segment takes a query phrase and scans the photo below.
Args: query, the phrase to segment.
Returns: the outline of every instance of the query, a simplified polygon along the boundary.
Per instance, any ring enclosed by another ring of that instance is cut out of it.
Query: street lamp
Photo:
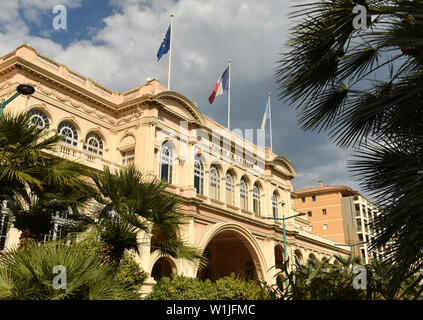
[[[0,117],[3,113],[3,111],[6,105],[12,101],[20,95],[30,95],[34,93],[35,91],[34,87],[32,85],[28,84],[21,84],[17,86],[16,90],[17,92],[11,97],[6,101],[5,101],[4,97],[2,100],[0,104]]]
[[[282,218],[272,217],[262,217],[265,219],[282,220],[283,222],[283,231],[284,251],[284,264],[286,263],[287,251],[286,239],[286,235],[285,220],[286,220],[297,217],[298,216],[303,216],[307,214],[305,213],[298,213],[298,214],[287,217],[283,216]],[[288,290],[289,283],[288,280],[288,275],[286,267],[286,264],[285,266],[285,274],[286,286],[286,290]]]

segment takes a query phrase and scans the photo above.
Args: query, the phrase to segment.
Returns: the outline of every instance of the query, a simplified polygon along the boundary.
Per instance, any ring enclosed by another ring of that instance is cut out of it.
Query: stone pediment
[[[176,92],[170,91],[164,91],[154,96],[153,99],[160,103],[165,109],[173,114],[178,117],[192,123],[196,123],[202,126],[205,125],[205,120],[203,116],[198,109],[196,104],[181,94]]]
[[[269,164],[273,167],[273,169],[278,171],[288,176],[289,177],[294,178],[297,174],[293,166],[290,161],[286,158],[282,156],[276,156],[271,160]]]

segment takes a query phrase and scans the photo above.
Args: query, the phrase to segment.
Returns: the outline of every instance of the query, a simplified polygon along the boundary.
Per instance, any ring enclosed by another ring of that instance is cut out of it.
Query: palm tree
[[[0,258],[0,300],[130,300],[139,299],[139,295],[129,286],[123,285],[116,276],[115,270],[110,266],[102,262],[98,255],[94,254],[82,244],[74,244],[68,247],[62,243],[51,242],[42,246],[32,243],[22,248],[13,250]],[[53,279],[66,271],[66,288],[58,288],[53,286]],[[64,266],[59,272],[53,273],[55,266]]]
[[[59,143],[63,138],[59,136],[49,136],[48,132],[31,124],[30,116],[24,113],[16,114],[6,114],[0,117],[0,197],[6,201],[15,219],[15,226],[21,230],[21,240],[24,245],[27,241],[39,239],[40,235],[48,232],[51,228],[52,214],[58,211],[66,210],[70,207],[75,213],[74,218],[79,219],[78,211],[88,200],[92,189],[84,177],[88,174],[82,165],[53,155]]]
[[[186,223],[183,211],[181,209],[181,202],[178,197],[166,191],[167,183],[159,179],[146,180],[141,173],[132,166],[130,166],[113,173],[106,166],[102,173],[92,173],[92,178],[99,191],[96,196],[97,204],[93,216],[96,217],[96,224],[102,241],[106,244],[105,253],[106,259],[118,265],[125,251],[129,249],[138,250],[138,245],[146,245],[137,241],[137,233],[141,231],[149,232],[153,240],[153,250],[157,249],[161,255],[185,259],[202,264],[203,258],[194,247],[188,245],[178,236],[180,227]]]
[[[292,17],[303,19],[293,29],[288,44],[289,49],[279,61],[276,74],[280,88],[279,96],[292,102],[299,112],[300,122],[304,130],[327,131],[335,143],[342,148],[351,147],[355,149],[357,158],[350,163],[350,168],[360,179],[362,186],[384,211],[375,221],[373,228],[380,231],[371,248],[390,246],[388,260],[393,263],[390,273],[395,274],[390,283],[391,293],[395,292],[404,280],[413,274],[418,275],[416,282],[421,284],[423,277],[421,273],[423,257],[423,149],[423,1],[401,0],[324,0],[315,3],[298,6]],[[352,22],[359,17],[352,10],[360,3],[365,11],[367,28],[355,29]]]

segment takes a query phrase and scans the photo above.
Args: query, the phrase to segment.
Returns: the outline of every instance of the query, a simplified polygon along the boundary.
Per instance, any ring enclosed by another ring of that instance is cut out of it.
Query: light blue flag
[[[268,100],[265,111],[262,122],[261,128],[262,130],[265,129],[266,121],[266,120],[270,118],[269,107],[269,100]]]

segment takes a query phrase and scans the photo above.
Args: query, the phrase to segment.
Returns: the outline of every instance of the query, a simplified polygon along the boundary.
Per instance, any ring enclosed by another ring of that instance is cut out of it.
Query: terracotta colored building
[[[148,233],[139,233],[140,242],[151,244],[140,246],[139,264],[151,275],[143,289],[147,293],[157,279],[173,272],[193,277],[216,279],[234,272],[245,278],[257,278],[272,283],[276,283],[275,273],[279,270],[272,267],[283,261],[283,240],[282,223],[271,218],[296,215],[291,198],[292,188],[291,180],[297,175],[290,161],[271,152],[269,148],[261,148],[202,114],[195,103],[180,93],[167,90],[154,78],[138,88],[122,93],[105,88],[92,80],[41,54],[28,45],[23,45],[0,59],[0,99],[12,96],[18,84],[29,83],[35,87],[35,93],[30,96],[20,96],[5,108],[5,112],[25,111],[32,115],[33,123],[48,130],[51,135],[60,134],[66,136],[56,155],[80,162],[89,168],[101,170],[105,164],[115,170],[132,163],[146,176],[159,177],[169,182],[169,191],[181,197],[185,213],[189,223],[181,230],[181,236],[195,246],[210,259],[208,267],[201,271],[186,261],[160,257],[155,250]],[[304,216],[287,220],[287,245],[289,258],[324,257],[332,261],[335,254],[348,255],[349,249],[335,246],[333,241],[309,231],[310,222]],[[19,231],[14,228],[3,205],[1,217],[1,250],[7,250],[18,243]],[[47,239],[59,237],[61,217],[57,217],[54,227]]]
[[[324,186],[320,180],[319,186],[296,190],[294,194],[294,206],[296,210],[307,213],[306,217],[310,222],[309,231],[328,238],[340,244],[351,244],[355,255],[360,257],[364,263],[368,263],[371,258],[382,258],[382,253],[377,250],[373,252],[369,252],[369,246],[375,234],[369,227],[370,222],[379,214],[380,210],[367,199],[357,191],[345,186]],[[360,243],[360,245],[353,245]]]

